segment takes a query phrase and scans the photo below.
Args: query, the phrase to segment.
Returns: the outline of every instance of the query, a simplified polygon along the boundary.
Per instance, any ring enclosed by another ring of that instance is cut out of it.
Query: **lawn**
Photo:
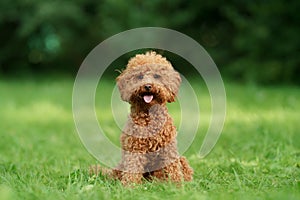
[[[0,80],[0,199],[172,199],[281,199],[300,199],[300,88],[293,86],[272,86],[265,87],[253,85],[245,85],[227,82],[225,84],[227,95],[227,113],[225,125],[221,136],[213,151],[202,160],[196,155],[199,148],[201,136],[196,136],[197,140],[185,154],[195,172],[194,181],[178,187],[169,183],[147,183],[131,188],[125,188],[117,181],[108,180],[103,177],[90,177],[87,172],[88,166],[97,162],[87,151],[81,143],[76,131],[72,115],[72,92],[74,79],[70,78],[37,78],[18,80]],[[102,83],[102,89],[97,94],[97,114],[106,132],[118,133],[110,135],[111,139],[117,143],[119,131],[116,127],[110,112],[110,99],[104,103],[106,98],[110,96],[113,80],[107,80]],[[196,90],[200,103],[201,116],[203,120],[198,132],[203,133],[207,128],[207,117],[210,111],[209,94],[201,90]],[[170,111],[174,116],[176,123],[178,123],[178,106],[170,106]]]

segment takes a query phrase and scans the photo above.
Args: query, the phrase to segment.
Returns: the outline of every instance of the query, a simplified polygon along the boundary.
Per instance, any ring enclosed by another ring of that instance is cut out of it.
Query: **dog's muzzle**
[[[150,92],[152,87],[152,86],[148,84],[144,86],[145,90],[148,92]]]
[[[153,99],[153,94],[149,93],[147,93],[143,95],[143,99],[146,103],[150,103]],[[149,84],[146,84],[144,87],[144,88],[146,92],[150,92],[152,88],[153,87]]]

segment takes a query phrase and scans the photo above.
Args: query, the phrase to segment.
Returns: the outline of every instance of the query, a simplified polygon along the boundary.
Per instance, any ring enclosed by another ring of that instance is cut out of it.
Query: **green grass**
[[[194,143],[186,154],[195,172],[194,181],[179,187],[169,183],[147,183],[131,188],[123,188],[119,182],[106,179],[102,177],[89,177],[87,171],[89,165],[97,163],[95,159],[88,153],[79,140],[72,117],[72,94],[73,80],[68,78],[63,79],[18,80],[0,80],[0,199],[226,199],[300,199],[300,88],[287,86],[269,87],[263,87],[226,83],[227,101],[227,113],[226,122],[221,137],[213,151],[203,159],[199,159],[196,153],[199,149],[200,141]],[[110,113],[110,89],[114,86],[108,81],[101,86],[106,90],[97,93],[97,114],[106,132],[111,133],[110,137],[117,142],[119,132]],[[202,90],[199,94],[201,113],[204,119],[198,133],[205,133],[210,109],[208,92]],[[170,110],[177,122],[178,107],[174,104]],[[104,97],[109,101],[103,104]]]

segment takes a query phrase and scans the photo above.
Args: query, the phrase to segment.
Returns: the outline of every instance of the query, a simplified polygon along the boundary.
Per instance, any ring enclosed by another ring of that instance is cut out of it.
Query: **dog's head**
[[[132,104],[138,104],[136,103],[147,105],[162,104],[168,102],[173,102],[178,92],[181,79],[179,73],[175,71],[169,61],[165,58],[160,55],[153,52],[148,52],[145,54],[139,54],[129,60],[127,67],[117,78],[117,83],[121,96],[122,100],[126,101]]]

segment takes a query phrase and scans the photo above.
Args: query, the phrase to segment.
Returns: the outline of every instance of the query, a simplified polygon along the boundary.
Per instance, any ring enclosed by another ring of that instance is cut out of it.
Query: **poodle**
[[[130,59],[125,70],[116,79],[118,88],[120,92],[122,100],[128,102],[131,106],[130,111],[130,115],[120,137],[121,142],[122,154],[121,160],[117,167],[111,170],[97,166],[92,168],[93,173],[102,173],[119,180],[125,185],[140,183],[144,180],[157,180],[177,182],[188,181],[192,181],[193,171],[185,157],[179,155],[177,148],[176,129],[166,107],[166,102],[174,102],[180,86],[181,80],[179,73],[174,70],[170,62],[165,58],[153,51],[143,54],[139,54]]]

